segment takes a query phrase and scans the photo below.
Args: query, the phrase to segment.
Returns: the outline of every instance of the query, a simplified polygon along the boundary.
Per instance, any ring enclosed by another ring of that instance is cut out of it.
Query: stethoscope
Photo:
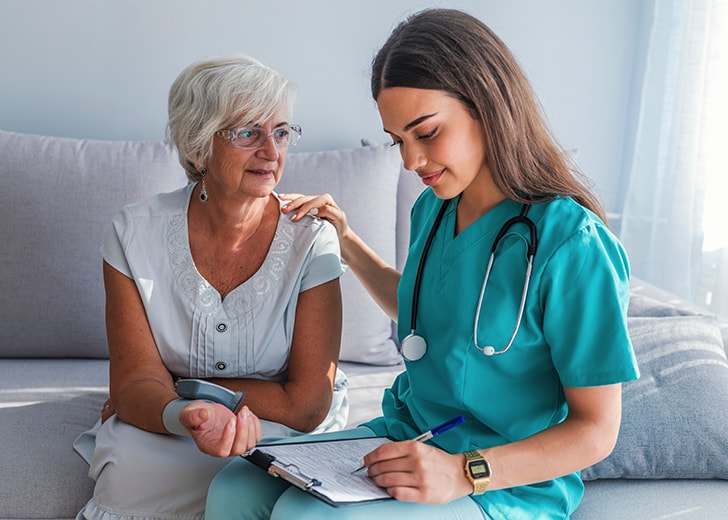
[[[474,321],[474,343],[477,349],[487,356],[499,355],[508,351],[513,343],[521,324],[533,265],[533,261],[537,248],[537,233],[535,224],[527,215],[530,205],[523,204],[520,214],[510,219],[502,226],[495,239],[492,247],[477,306]],[[492,346],[479,347],[477,335],[481,310],[485,292],[499,243],[513,226],[520,223],[529,227],[530,241],[526,240],[522,235],[513,233],[526,242],[528,263],[516,322],[512,335],[504,348],[498,351]],[[401,341],[400,352],[406,361],[416,361],[425,356],[427,349],[427,342],[421,335],[417,334],[415,329],[420,287],[425,263],[434,237],[449,204],[449,200],[444,200],[441,206],[423,248],[415,278],[410,325],[411,332]]]

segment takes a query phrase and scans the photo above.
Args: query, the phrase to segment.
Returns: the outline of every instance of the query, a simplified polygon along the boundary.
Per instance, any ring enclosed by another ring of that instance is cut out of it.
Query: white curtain
[[[726,0],[656,0],[647,58],[633,158],[622,216],[620,236],[629,254],[634,275],[696,303],[722,316],[728,316],[728,102],[728,9]]]

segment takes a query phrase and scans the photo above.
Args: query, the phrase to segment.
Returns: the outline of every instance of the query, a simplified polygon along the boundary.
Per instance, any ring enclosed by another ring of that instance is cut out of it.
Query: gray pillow
[[[103,227],[120,207],[136,200],[185,185],[187,181],[174,150],[160,141],[109,141],[51,137],[0,131],[0,286],[3,292],[0,301],[0,357],[108,358],[105,330],[102,261],[99,251]]]
[[[628,324],[641,373],[640,379],[623,385],[623,415],[618,441],[612,454],[602,461],[582,471],[582,480],[624,478],[647,479],[674,478],[691,479],[728,478],[728,364],[720,330],[715,317],[681,313],[680,309],[651,304],[648,300],[638,300],[638,305],[632,308],[633,314],[641,304],[641,312],[650,316],[630,316]]]
[[[395,260],[398,184],[401,160],[397,149],[386,145],[351,149],[315,152],[297,152],[289,154],[278,190],[279,193],[294,192],[309,194],[330,193],[336,201],[346,212],[349,224],[383,259],[394,266]],[[346,271],[342,277],[341,282],[343,298],[343,335],[340,356],[340,360],[379,365],[392,365],[402,362],[393,337],[391,320],[379,307],[359,282],[351,271]]]
[[[653,297],[632,292],[630,296],[628,311],[628,317],[656,317],[679,316],[702,314],[689,309],[686,305],[680,303],[672,304],[664,301],[660,301]]]

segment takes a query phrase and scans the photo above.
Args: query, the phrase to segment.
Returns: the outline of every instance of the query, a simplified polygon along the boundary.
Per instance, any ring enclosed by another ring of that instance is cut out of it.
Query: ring
[[[314,208],[309,211],[309,214],[314,216],[318,215],[319,211],[318,208]]]

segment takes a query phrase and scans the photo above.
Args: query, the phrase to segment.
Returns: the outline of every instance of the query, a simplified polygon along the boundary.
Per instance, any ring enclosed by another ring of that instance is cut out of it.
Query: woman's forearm
[[[621,413],[621,384],[566,390],[571,409],[567,418],[561,423],[520,441],[479,451],[490,463],[493,475],[490,488],[495,489],[516,487],[552,479],[580,470],[605,458],[613,449],[618,435]]]
[[[401,274],[386,262],[363,241],[356,233],[349,229],[345,236],[340,236],[340,240],[342,257],[349,267],[376,302],[393,321],[397,322],[397,290]]]
[[[162,412],[168,403],[178,397],[174,391],[170,379],[168,383],[153,377],[143,377],[132,381],[125,381],[123,385],[114,385],[113,378],[110,387],[110,395],[116,415],[125,422],[150,432],[159,433],[167,433],[162,420]]]
[[[307,387],[291,382],[286,383],[257,379],[213,379],[212,382],[235,391],[245,391],[246,395],[243,402],[258,418],[282,424],[292,429],[304,432],[310,432],[325,419],[332,401],[334,387],[324,388],[314,392]]]

